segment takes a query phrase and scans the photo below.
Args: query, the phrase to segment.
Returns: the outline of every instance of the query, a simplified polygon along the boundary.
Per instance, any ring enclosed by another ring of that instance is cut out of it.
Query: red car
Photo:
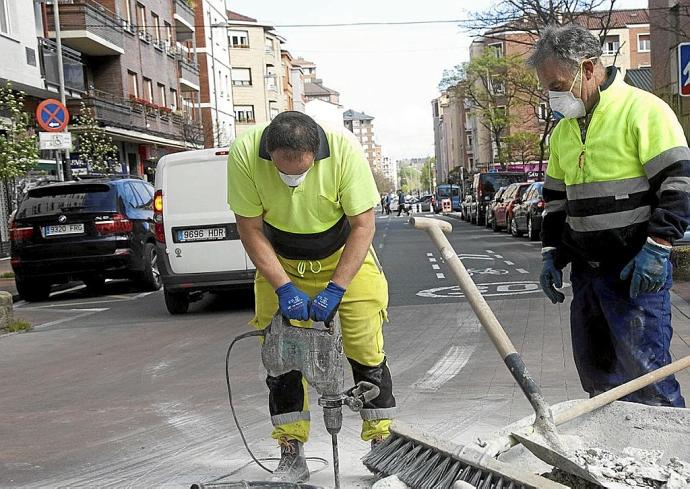
[[[513,218],[513,209],[516,204],[520,202],[523,194],[530,185],[529,183],[513,183],[508,186],[503,194],[494,207],[494,218],[492,224],[492,228],[494,231],[498,231],[502,229],[510,229],[510,225]]]

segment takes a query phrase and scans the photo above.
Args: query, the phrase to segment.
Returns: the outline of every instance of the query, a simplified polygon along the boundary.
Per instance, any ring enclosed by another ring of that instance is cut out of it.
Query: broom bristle
[[[364,465],[374,473],[383,476],[395,475],[403,482],[415,489],[451,489],[455,481],[465,481],[480,489],[525,489],[529,487],[464,459],[457,455],[452,455],[420,441],[415,440],[393,431],[385,441],[371,450],[363,459]]]

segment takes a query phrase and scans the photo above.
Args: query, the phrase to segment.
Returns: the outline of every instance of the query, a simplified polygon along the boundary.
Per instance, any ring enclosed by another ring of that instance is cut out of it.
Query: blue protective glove
[[[309,305],[310,299],[308,295],[296,287],[292,282],[288,282],[274,291],[278,295],[280,311],[287,319],[305,321],[309,319]]]
[[[622,271],[620,275],[621,280],[627,280],[631,278],[630,291],[630,297],[635,299],[640,293],[657,292],[663,287],[666,282],[668,273],[667,268],[667,262],[670,256],[671,251],[670,247],[666,247],[658,244],[648,237],[647,241],[641,250],[626,266]]]
[[[319,293],[312,301],[310,306],[309,315],[312,320],[322,322],[329,322],[333,318],[346,290],[330,281],[326,288]]]
[[[555,266],[556,250],[550,250],[543,253],[543,267],[540,276],[540,283],[543,291],[553,304],[564,302],[565,298],[564,294],[556,290],[556,288],[562,288],[562,271]]]

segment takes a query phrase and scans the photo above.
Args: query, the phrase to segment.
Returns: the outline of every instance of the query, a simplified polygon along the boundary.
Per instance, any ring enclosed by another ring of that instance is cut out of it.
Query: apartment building
[[[283,75],[284,110],[292,110],[301,112],[305,112],[304,78],[304,70],[300,64],[296,64],[290,52],[286,50],[281,50],[281,56]]]
[[[376,144],[374,130],[373,117],[362,112],[358,112],[353,110],[348,110],[343,113],[343,122],[346,128],[356,136],[364,150],[368,161],[372,169],[380,169],[381,165],[381,148]]]
[[[602,39],[604,53],[601,59],[605,66],[616,65],[623,75],[630,69],[643,69],[650,66],[651,43],[648,13],[647,9],[628,9],[612,11],[606,32],[602,32],[602,25],[607,25],[608,12],[594,13],[580,17],[577,21]],[[467,157],[468,167],[479,170],[486,170],[497,164],[498,146],[486,122],[482,120],[478,109],[470,107],[465,122],[467,137],[471,137],[471,144],[467,144]],[[474,59],[490,52],[499,57],[512,56],[527,57],[533,41],[533,35],[517,29],[499,29],[484,37],[475,38],[470,47],[470,59]],[[510,100],[496,93],[496,103],[507,110],[511,118],[511,124],[502,131],[501,139],[519,132],[530,132],[541,136],[545,128],[547,113],[547,105],[543,102],[536,106],[518,103],[515,99]],[[471,156],[473,165],[468,165]],[[632,76],[631,80],[641,79]]]
[[[470,172],[474,165],[474,139],[476,135],[476,128],[468,110],[467,99],[453,86],[452,88],[442,92],[440,97],[432,100],[432,115],[433,119],[436,177],[436,182],[448,182],[452,176],[451,172],[458,173],[460,168]]]
[[[235,12],[228,11],[228,34],[230,41],[230,60],[231,66],[235,116],[238,134],[259,123],[270,121],[279,113],[285,110],[285,100],[281,47],[285,40],[276,33],[273,26]]]
[[[196,54],[199,66],[199,86],[200,96],[199,111],[203,126],[203,143],[206,148],[227,146],[235,139],[236,127],[231,74],[229,39],[227,33],[228,14],[225,5],[225,0],[197,0],[194,10],[194,22],[196,26],[192,48]]]
[[[117,145],[123,172],[135,175],[144,175],[151,172],[160,157],[171,152],[198,146],[199,124],[192,119],[195,94],[199,87],[198,72],[193,56],[184,45],[184,40],[195,28],[193,12],[184,0],[68,0],[60,3],[61,37],[64,45],[80,55],[85,67],[83,74],[86,90],[80,99],[68,99],[68,106],[73,114],[78,116],[82,102],[92,110],[100,124]],[[55,39],[53,8],[52,4],[44,4],[48,38]],[[78,150],[72,157],[78,159]]]

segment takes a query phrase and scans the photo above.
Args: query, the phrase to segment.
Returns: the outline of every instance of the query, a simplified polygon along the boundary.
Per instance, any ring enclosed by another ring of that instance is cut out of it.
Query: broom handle
[[[467,271],[450,243],[444,234],[453,231],[450,223],[436,219],[412,217],[409,222],[414,228],[426,231],[440,251],[441,255],[454,274],[461,289],[503,360],[535,411],[538,420],[553,426],[553,419],[551,415],[550,408],[543,396],[539,387],[529,374],[523,361],[506,333]]]
[[[686,368],[690,367],[690,354],[667,365],[639,377],[591,398],[579,402],[575,405],[555,415],[555,421],[557,425],[565,423],[584,414],[590,413],[595,410],[621,398]]]

